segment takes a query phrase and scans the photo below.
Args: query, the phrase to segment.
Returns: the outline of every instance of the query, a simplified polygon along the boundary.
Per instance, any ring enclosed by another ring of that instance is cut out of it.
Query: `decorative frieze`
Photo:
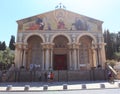
[[[73,49],[79,49],[79,45],[81,44],[75,43],[68,43],[68,48],[72,50]]]
[[[16,49],[21,50],[27,50],[27,44],[25,43],[18,43],[16,44],[15,45]]]
[[[42,43],[42,49],[53,49],[54,45],[54,43]]]

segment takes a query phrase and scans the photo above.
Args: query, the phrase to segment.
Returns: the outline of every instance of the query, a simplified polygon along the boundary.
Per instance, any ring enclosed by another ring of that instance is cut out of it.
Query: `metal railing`
[[[84,70],[86,71],[80,70],[72,71],[64,70],[52,71],[54,74],[54,81],[88,81],[103,80],[107,80],[107,75],[106,70],[102,69],[94,69],[92,70]],[[30,71],[24,70],[20,70],[18,71],[11,71],[7,72],[10,74],[8,75],[7,75],[4,73],[0,73],[0,77],[1,77],[0,81],[3,82],[30,82],[47,81],[47,77],[46,76],[50,71],[40,71],[36,70]],[[46,72],[47,74],[45,74]]]

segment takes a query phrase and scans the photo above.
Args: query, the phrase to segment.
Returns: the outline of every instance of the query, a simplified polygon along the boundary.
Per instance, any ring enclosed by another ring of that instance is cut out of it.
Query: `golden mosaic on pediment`
[[[43,31],[47,30],[51,31],[52,30],[68,30],[75,31],[73,30],[82,31],[98,31],[98,29],[101,29],[101,25],[100,23],[102,22],[93,19],[91,18],[86,17],[72,12],[62,9],[59,9],[49,12],[38,15],[31,17],[18,21],[19,25],[18,23],[19,30],[17,31],[32,31],[39,30]]]

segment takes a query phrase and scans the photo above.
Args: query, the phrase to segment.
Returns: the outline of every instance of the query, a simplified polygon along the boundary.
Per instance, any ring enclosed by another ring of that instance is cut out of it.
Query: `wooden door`
[[[65,54],[63,55],[54,55],[54,59],[53,68],[55,70],[67,70],[67,55]]]

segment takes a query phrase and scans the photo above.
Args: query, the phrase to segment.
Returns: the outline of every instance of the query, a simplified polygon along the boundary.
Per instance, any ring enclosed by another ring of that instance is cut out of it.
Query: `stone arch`
[[[29,34],[25,37],[24,42],[25,43],[27,43],[27,41],[30,37],[35,35],[40,37],[44,43],[45,41],[45,37],[44,39],[43,35],[36,33],[30,33],[32,34]]]
[[[31,69],[31,67],[29,66],[33,65],[37,65],[35,67],[37,68],[38,66],[40,70],[41,69],[43,68],[39,66],[43,66],[42,61],[42,55],[43,55],[42,51],[42,47],[43,39],[39,36],[37,35],[39,34],[32,34],[30,35],[26,38],[27,46],[26,55],[25,59],[26,57],[26,67],[27,69]]]
[[[59,34],[54,34],[51,39],[50,42],[53,42],[55,38],[56,37],[60,35],[64,36],[68,39],[69,43],[71,43],[71,39],[67,34],[63,33],[57,33]]]
[[[79,39],[83,36],[88,36],[92,38],[95,44],[96,42],[97,44],[97,41],[95,37],[96,36],[91,35],[93,34],[87,33],[82,33],[84,34],[80,34],[77,38],[77,43],[79,43]]]
[[[93,35],[89,33],[84,33],[80,35],[77,37],[77,43],[81,42],[80,43],[79,56],[80,59],[79,60],[80,68],[86,69],[90,69],[90,68],[95,66],[96,64],[96,58],[95,60],[96,56],[95,49],[92,49],[93,47],[92,43],[95,43],[96,45],[97,41],[94,35]],[[83,63],[84,66],[82,66]]]

